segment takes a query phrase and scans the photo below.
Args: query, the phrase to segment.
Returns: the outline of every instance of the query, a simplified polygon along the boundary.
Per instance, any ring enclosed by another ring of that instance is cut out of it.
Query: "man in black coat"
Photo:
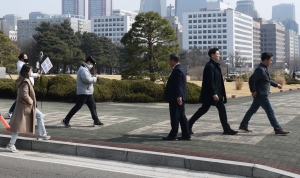
[[[171,54],[170,56],[169,63],[173,70],[168,80],[166,90],[166,97],[169,103],[169,109],[172,129],[167,137],[163,137],[163,140],[178,140],[176,139],[185,140],[191,140],[191,137],[189,132],[188,121],[185,114],[185,102],[187,101],[188,97],[187,91],[186,76],[186,71],[183,67],[179,62],[179,57],[175,54]],[[181,128],[182,132],[182,137],[177,138],[179,123],[180,123]]]
[[[286,135],[290,133],[291,132],[285,131],[283,130],[277,121],[274,111],[268,98],[268,97],[270,90],[270,85],[274,87],[279,87],[277,88],[282,89],[281,85],[274,82],[270,79],[270,76],[268,70],[268,66],[270,66],[273,60],[273,55],[274,54],[266,52],[262,54],[261,58],[262,62],[261,63],[256,69],[253,74],[249,79],[249,85],[253,98],[253,102],[251,106],[245,115],[242,122],[241,123],[239,129],[244,131],[247,132],[252,132],[252,131],[248,129],[248,124],[250,120],[254,113],[256,113],[260,106],[264,109],[267,114],[269,120],[274,129],[276,135]]]
[[[201,89],[200,102],[203,104],[201,108],[199,108],[197,112],[193,115],[189,121],[189,125],[190,133],[193,133],[192,128],[195,122],[203,115],[207,112],[212,105],[217,107],[219,114],[220,119],[223,129],[223,134],[228,135],[234,135],[238,133],[238,132],[231,129],[227,121],[227,117],[226,110],[224,103],[227,103],[227,101],[224,83],[220,65],[218,62],[220,57],[219,49],[215,48],[211,48],[208,53],[210,60],[206,65],[204,69],[203,76],[202,91]]]

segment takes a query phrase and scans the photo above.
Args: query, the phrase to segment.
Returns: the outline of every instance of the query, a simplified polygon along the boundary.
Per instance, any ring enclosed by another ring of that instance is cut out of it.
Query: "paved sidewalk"
[[[174,141],[170,142],[162,141],[161,137],[167,135],[170,130],[170,125],[168,109],[168,105],[164,103],[150,104],[101,103],[96,105],[101,120],[106,125],[102,127],[92,127],[93,122],[87,107],[85,106],[77,113],[71,121],[72,128],[63,128],[60,122],[74,105],[74,104],[50,102],[44,102],[41,111],[46,115],[45,120],[47,132],[57,140],[85,143],[146,150],[181,154],[244,162],[260,164],[276,168],[295,173],[300,174],[300,133],[299,129],[300,109],[300,91],[290,91],[282,93],[273,94],[270,98],[276,113],[279,122],[284,129],[292,131],[292,134],[288,136],[275,136],[271,126],[264,111],[260,109],[253,117],[249,127],[255,131],[252,133],[241,133],[235,136],[226,136],[222,135],[222,129],[219,120],[217,110],[213,108],[195,124],[193,130],[195,133],[192,141]],[[251,97],[243,97],[245,98],[230,99],[227,108],[228,118],[232,128],[237,129],[241,120],[252,101]],[[5,114],[13,102],[12,100],[1,99],[0,108],[0,113]],[[200,104],[186,105],[186,111],[188,118],[197,110]],[[0,127],[1,134],[6,132],[2,124]]]

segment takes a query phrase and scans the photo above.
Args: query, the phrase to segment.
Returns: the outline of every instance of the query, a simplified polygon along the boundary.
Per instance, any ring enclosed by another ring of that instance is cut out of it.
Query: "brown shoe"
[[[278,131],[275,131],[275,134],[278,135],[287,135],[291,133],[290,131],[285,131],[282,129]]]
[[[245,132],[252,132],[252,130],[249,130],[248,127],[241,126],[240,125],[239,130],[243,130]]]

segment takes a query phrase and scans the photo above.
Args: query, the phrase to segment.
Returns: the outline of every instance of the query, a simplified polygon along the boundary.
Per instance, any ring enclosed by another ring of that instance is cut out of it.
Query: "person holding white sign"
[[[39,134],[37,139],[40,140],[47,140],[51,138],[48,134],[47,136],[47,134],[44,123],[44,115],[40,110],[36,108],[36,114],[38,129]],[[28,58],[27,54],[23,53],[22,52],[19,56],[19,60],[17,63],[17,70],[20,78],[20,72],[24,64],[28,64],[29,61]],[[42,76],[42,74],[40,73],[31,73],[29,77],[30,83],[31,81],[32,86],[34,86],[34,78],[38,78]],[[15,102],[12,106],[12,107],[9,112],[8,114],[7,112],[8,117],[11,118],[15,109],[16,101]]]

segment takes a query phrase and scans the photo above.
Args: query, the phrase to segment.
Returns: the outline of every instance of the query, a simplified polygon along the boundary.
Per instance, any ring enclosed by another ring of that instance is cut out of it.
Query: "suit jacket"
[[[270,89],[270,85],[271,85],[277,88],[278,84],[274,82],[270,79],[270,76],[267,67],[261,63],[256,69],[252,75],[249,79],[249,83],[250,91],[253,92],[257,92],[257,96],[267,97],[269,95]]]
[[[204,69],[203,75],[203,79],[202,88],[200,96],[200,103],[202,103],[208,105],[216,105],[216,103],[213,98],[214,95],[218,95],[219,99],[223,101],[225,103],[227,103],[226,93],[225,89],[224,82],[220,66],[220,64],[216,62],[211,59],[206,65]]]
[[[187,101],[188,99],[187,86],[186,81],[187,83],[186,76],[186,71],[181,64],[179,64],[175,66],[168,80],[166,90],[166,94],[165,92],[166,98],[169,102],[176,101],[178,97],[182,97],[182,101]]]

